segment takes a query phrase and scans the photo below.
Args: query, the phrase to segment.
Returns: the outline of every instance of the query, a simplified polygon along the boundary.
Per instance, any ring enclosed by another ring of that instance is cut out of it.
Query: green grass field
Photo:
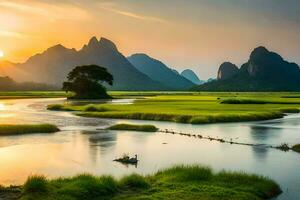
[[[240,173],[222,171],[218,173],[214,173],[210,168],[197,166],[175,166],[175,167],[160,171],[150,176],[142,176],[135,174],[129,175],[117,180],[110,176],[105,176],[97,177],[86,174],[80,175],[70,178],[62,178],[49,180],[43,176],[30,176],[22,188],[22,194],[21,199],[26,200],[30,199],[57,200],[82,200],[103,199],[126,200],[141,199],[145,200],[156,199],[177,200],[181,199],[218,200],[254,200],[267,199],[276,196],[281,193],[280,187],[273,181],[265,177]]]
[[[52,133],[57,132],[60,130],[55,125],[47,124],[43,124],[17,125],[9,125],[1,124],[0,127],[0,136],[19,135],[25,134],[40,133]]]
[[[48,110],[58,110],[77,111],[77,115],[81,116],[90,117],[129,119],[167,121],[183,123],[201,124],[206,123],[228,122],[251,121],[272,119],[284,117],[284,113],[295,113],[299,112],[300,104],[300,98],[295,98],[298,93],[175,93],[139,92],[130,92],[126,93],[118,92],[111,92],[114,97],[128,97],[128,94],[137,99],[134,103],[129,105],[101,104],[95,104],[83,106],[73,106],[69,104],[61,105],[49,105]],[[290,96],[293,98],[287,98]]]

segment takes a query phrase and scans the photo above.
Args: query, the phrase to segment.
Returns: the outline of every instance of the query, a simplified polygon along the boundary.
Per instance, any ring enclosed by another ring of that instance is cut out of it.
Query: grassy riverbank
[[[59,105],[49,105],[48,110],[60,110],[77,111],[77,115],[88,117],[131,119],[166,121],[195,124],[227,122],[254,121],[281,118],[286,113],[294,113],[299,112],[300,104],[300,98],[285,98],[290,95],[295,97],[295,93],[190,93],[164,94],[153,94],[153,96],[144,96],[140,95],[138,99],[133,104],[125,105],[108,104],[104,105],[99,104],[95,104],[83,106],[74,106],[69,104]],[[227,101],[234,103],[223,103]]]
[[[56,199],[67,200],[111,199],[169,199],[175,200],[184,199],[215,200],[219,199],[228,200],[244,200],[253,199],[251,200],[267,199],[278,195],[281,191],[278,185],[273,181],[264,177],[242,173],[227,172],[223,171],[215,174],[210,168],[197,166],[177,166],[172,168],[160,171],[150,176],[130,175],[117,180],[110,176],[105,176],[97,177],[85,174],[69,178],[61,178],[53,180],[49,180],[42,176],[33,176],[29,178],[22,188],[23,191],[21,199],[38,199],[52,200]]]
[[[0,136],[17,135],[27,134],[36,133],[53,133],[59,131],[58,127],[54,126],[56,125],[48,124],[43,124],[17,125],[7,125],[3,124],[1,125],[0,126]]]
[[[110,130],[121,130],[132,131],[149,132],[155,132],[159,129],[153,125],[143,125],[127,124],[117,124],[109,127],[107,128]]]

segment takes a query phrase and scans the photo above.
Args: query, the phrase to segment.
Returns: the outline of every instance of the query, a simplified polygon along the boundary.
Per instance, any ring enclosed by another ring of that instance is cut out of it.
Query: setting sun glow
[[[4,53],[1,49],[0,52],[0,58],[4,57]]]

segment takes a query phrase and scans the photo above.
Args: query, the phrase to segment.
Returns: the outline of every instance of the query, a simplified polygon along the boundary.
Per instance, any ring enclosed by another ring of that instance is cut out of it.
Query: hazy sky
[[[203,80],[216,75],[217,68],[224,61],[231,61],[239,65],[246,61],[252,49],[259,45],[263,45],[272,50],[278,52],[288,60],[300,63],[300,0],[294,0],[72,0],[0,0],[0,50],[4,51],[6,59],[17,62],[22,62],[32,55],[38,53],[55,44],[60,43],[67,47],[79,49],[88,41],[91,36],[105,37],[115,42],[121,52],[127,55],[138,52],[143,52],[162,61],[180,71],[187,67],[196,71]]]

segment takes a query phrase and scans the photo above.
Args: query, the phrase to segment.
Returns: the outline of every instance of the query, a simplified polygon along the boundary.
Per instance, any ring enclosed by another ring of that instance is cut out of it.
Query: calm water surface
[[[64,99],[25,99],[21,100],[0,100],[0,123],[16,124],[21,123],[52,123],[58,125],[62,131],[54,134],[36,134],[32,135],[0,137],[0,184],[22,184],[30,174],[44,174],[50,178],[61,176],[69,176],[85,172],[93,173],[97,175],[106,174],[111,174],[117,177],[134,172],[142,174],[148,174],[175,164],[198,164],[211,166],[215,170],[223,169],[244,171],[268,176],[280,183],[284,193],[277,198],[281,200],[300,200],[300,154],[293,152],[283,152],[273,149],[225,144],[176,135],[171,135],[160,133],[147,133],[120,131],[107,131],[99,130],[112,124],[120,122],[146,123],[145,121],[123,120],[109,120],[78,117],[69,112],[47,111],[45,108],[47,104],[59,103],[65,101]],[[197,125],[179,124],[164,122],[148,122],[162,129],[166,128],[184,132],[204,135],[242,142],[278,145],[284,142],[292,145],[300,142],[300,115],[290,115],[283,119],[260,122],[236,123],[205,125]],[[111,161],[125,153],[132,155],[138,154],[140,161],[138,166],[127,166]],[[133,102],[131,100],[108,102],[125,104]]]

